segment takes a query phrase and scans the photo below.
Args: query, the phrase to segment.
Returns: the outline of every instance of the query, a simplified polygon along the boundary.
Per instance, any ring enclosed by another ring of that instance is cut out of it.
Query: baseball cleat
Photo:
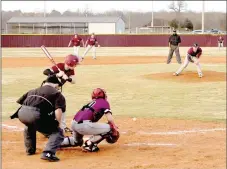
[[[56,158],[56,155],[54,153],[50,152],[43,152],[41,156],[41,159],[46,160],[52,162],[56,162],[60,160],[57,156]]]
[[[95,152],[99,151],[99,149],[96,144],[95,144],[91,142],[89,146],[87,143],[87,141],[86,141],[84,146],[82,147],[82,151],[85,152]]]
[[[199,74],[199,78],[202,78],[204,76],[201,74]]]
[[[179,76],[179,74],[177,73],[173,73],[173,76]]]

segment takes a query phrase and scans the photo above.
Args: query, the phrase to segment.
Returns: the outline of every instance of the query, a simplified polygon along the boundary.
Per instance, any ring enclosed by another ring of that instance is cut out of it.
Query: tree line
[[[170,26],[175,28],[180,29],[194,30],[202,28],[201,19],[202,21],[202,12],[195,12],[186,10],[186,3],[183,1],[178,1],[176,2],[172,1],[169,5],[170,11],[165,11],[163,10],[158,12],[154,12],[153,15],[154,20],[153,26]],[[56,10],[52,10],[50,13],[46,13],[45,17],[50,17],[73,16],[116,16],[121,17],[125,21],[126,25],[126,29],[132,29],[138,27],[151,26],[152,19],[152,12],[138,12],[128,11],[110,10],[103,13],[94,13],[88,8],[83,9],[79,9],[76,11],[70,11],[68,10],[62,13]],[[218,12],[205,12],[205,29],[218,29],[226,32],[226,13]],[[23,12],[19,10],[14,11],[2,11],[2,22],[1,26],[3,31],[6,27],[6,22],[12,17],[26,16],[33,17],[38,16],[43,17],[45,13],[41,12]]]

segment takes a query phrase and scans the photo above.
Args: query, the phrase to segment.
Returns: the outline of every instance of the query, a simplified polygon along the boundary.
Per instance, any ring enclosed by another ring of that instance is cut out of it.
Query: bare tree
[[[169,9],[172,10],[177,13],[181,13],[181,12],[186,10],[187,6],[186,2],[184,1],[177,1],[175,4],[175,1],[172,1],[169,6]]]

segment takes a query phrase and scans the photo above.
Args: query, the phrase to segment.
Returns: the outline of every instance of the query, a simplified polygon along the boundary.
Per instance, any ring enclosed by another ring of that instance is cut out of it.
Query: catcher
[[[67,80],[68,81],[72,84],[75,84],[75,77],[74,79],[75,74],[74,70],[77,65],[79,64],[79,60],[78,56],[70,54],[71,55],[66,56],[65,61],[64,63],[57,63],[57,67],[55,66],[48,68],[44,70],[43,74],[49,76],[55,74],[58,76],[56,77],[62,77],[63,81],[62,80],[63,86]],[[62,117],[62,121],[61,125],[62,129],[66,132],[71,132],[71,130],[66,126],[65,115],[64,113]],[[59,73],[58,67],[61,71]]]
[[[73,137],[65,137],[63,143],[62,141],[61,147],[78,146],[82,146],[82,150],[86,152],[95,152],[99,151],[98,145],[102,140],[106,139],[107,142],[111,144],[115,143],[119,139],[119,135],[118,128],[115,124],[113,118],[109,103],[107,100],[107,96],[105,90],[100,88],[97,88],[93,90],[91,97],[92,97],[92,101],[82,107],[82,109],[77,112],[72,122]],[[108,124],[104,123],[95,123],[97,122],[101,119],[104,113],[108,121]],[[83,139],[84,135],[92,135],[89,139],[85,141],[84,146],[83,143]]]
[[[188,66],[189,62],[195,63],[195,65],[196,65],[199,78],[202,78],[203,76],[201,69],[200,60],[199,60],[202,53],[202,50],[196,42],[192,47],[190,47],[187,53],[187,56],[185,57],[184,64],[182,64],[180,68],[172,75],[177,76],[184,70],[182,69],[184,69]]]

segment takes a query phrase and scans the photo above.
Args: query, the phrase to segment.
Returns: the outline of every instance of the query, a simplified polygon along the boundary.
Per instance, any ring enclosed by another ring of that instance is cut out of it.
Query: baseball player
[[[170,63],[173,56],[173,52],[175,51],[177,61],[180,65],[182,63],[181,61],[180,52],[179,54],[179,49],[181,41],[181,40],[180,36],[176,33],[176,30],[173,30],[173,34],[169,37],[169,54],[167,60],[167,64],[169,64]]]
[[[79,61],[79,58],[77,56],[73,55],[68,55],[67,57],[66,55],[65,62],[63,63],[57,63],[57,67],[55,66],[52,67],[44,70],[43,74],[49,76],[55,74],[57,74],[58,77],[62,77],[63,79],[63,86],[65,82],[68,81],[73,84],[75,84],[75,80],[74,76],[75,76],[74,68],[78,65]],[[64,130],[66,132],[71,132],[71,131],[66,125],[65,114],[63,114],[61,126]],[[59,73],[58,67],[61,71]]]
[[[202,78],[203,76],[201,69],[200,61],[201,53],[202,55],[202,50],[196,42],[192,47],[190,47],[187,53],[187,57],[186,55],[184,62],[181,66],[181,67],[172,75],[177,76],[188,66],[189,62],[195,63],[195,65],[196,65],[199,78]]]
[[[63,85],[62,80],[55,75],[52,75],[47,77],[47,78],[40,87],[29,91],[19,98],[17,101],[21,106],[16,113],[11,116],[11,119],[18,118],[25,125],[24,134],[24,141],[27,155],[31,155],[35,154],[36,150],[36,131],[48,136],[49,139],[43,152],[42,151],[41,159],[51,161],[59,161],[59,158],[54,155],[64,139],[63,130],[60,128],[61,118],[64,113],[66,109],[66,103],[64,97],[58,89]]]
[[[69,48],[73,43],[73,45],[74,55],[79,56],[79,51],[81,43],[82,43],[82,44],[84,48],[84,42],[82,38],[77,35],[79,34],[75,34],[74,36],[70,41],[68,45]]]
[[[86,48],[82,57],[82,61],[83,60],[85,56],[88,52],[91,48],[92,50],[93,55],[92,53],[93,56],[93,59],[96,59],[96,44],[97,44],[99,48],[101,46],[99,45],[94,33],[92,33],[90,38],[88,38],[85,44],[85,46]]]
[[[77,112],[73,119],[71,129],[72,127],[73,133],[73,137],[65,137],[65,138],[61,145],[62,147],[67,146],[82,146],[83,144],[83,139],[84,135],[93,135],[89,139],[85,141],[84,145],[82,148],[83,151],[90,152],[95,152],[99,151],[99,149],[97,145],[103,140],[106,138],[113,137],[117,136],[117,140],[119,138],[119,134],[117,126],[115,125],[109,103],[107,100],[107,96],[105,90],[100,88],[95,88],[97,89],[94,89],[91,96],[92,100],[92,101],[82,107],[82,109]],[[108,121],[108,124],[104,123],[96,123],[103,117],[104,113]],[[113,144],[116,140],[112,142]]]
[[[222,46],[223,48],[224,40],[224,39],[221,35],[218,39],[218,43],[219,51]]]

